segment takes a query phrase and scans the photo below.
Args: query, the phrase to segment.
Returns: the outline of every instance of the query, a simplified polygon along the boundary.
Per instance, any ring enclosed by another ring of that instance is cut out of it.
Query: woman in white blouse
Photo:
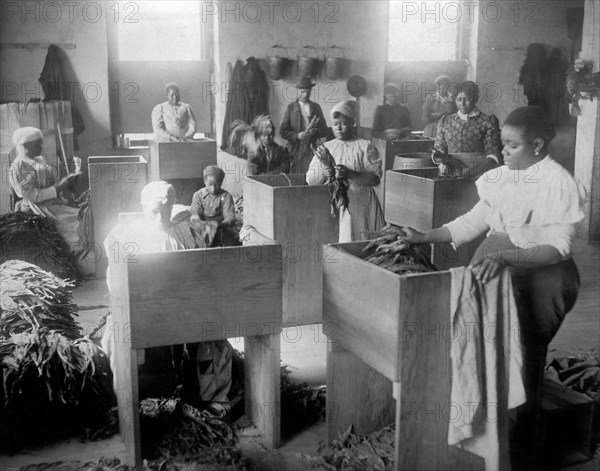
[[[478,279],[484,283],[497,275],[505,267],[510,268],[518,308],[522,342],[525,353],[525,383],[528,402],[519,413],[510,451],[517,469],[533,469],[521,459],[530,456],[535,434],[533,419],[542,379],[547,347],[560,326],[566,314],[574,305],[579,287],[579,274],[572,259],[571,246],[576,224],[584,218],[585,193],[569,172],[548,155],[548,146],[555,133],[542,108],[533,106],[514,110],[507,118],[501,133],[505,166],[487,171],[476,183],[480,200],[471,211],[442,227],[423,233],[407,228],[405,239],[413,243],[452,242],[455,247],[472,240],[486,232],[488,236],[475,253],[471,265]]]

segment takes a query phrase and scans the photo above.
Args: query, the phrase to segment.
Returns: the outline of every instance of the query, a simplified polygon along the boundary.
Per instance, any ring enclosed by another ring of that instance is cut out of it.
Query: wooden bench
[[[138,365],[144,357],[144,349],[153,347],[240,337],[245,338],[245,399],[246,413],[259,430],[263,444],[270,448],[278,447],[280,439],[280,342],[282,303],[281,247],[275,244],[249,247],[233,247],[191,250],[133,255],[127,261],[110,259],[110,308],[118,334],[115,353],[115,369],[119,415],[120,432],[124,440],[128,464],[142,465],[140,434],[138,383]]]

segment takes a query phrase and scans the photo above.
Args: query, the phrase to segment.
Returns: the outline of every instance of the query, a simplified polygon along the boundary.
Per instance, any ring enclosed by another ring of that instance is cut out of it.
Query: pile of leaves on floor
[[[580,356],[578,357],[556,358],[550,363],[545,372],[545,377],[551,379],[580,393],[585,394],[600,404],[600,357],[596,356]]]
[[[2,387],[0,391],[0,420],[3,425],[0,432],[0,443],[11,452],[23,446],[39,444],[78,433],[88,438],[103,438],[117,431],[114,415],[116,400],[112,387],[112,374],[105,353],[86,337],[81,337],[81,330],[74,318],[77,314],[77,307],[71,303],[72,284],[32,264],[18,260],[11,260],[0,265],[0,365],[2,373]]]
[[[365,260],[400,275],[425,272],[436,271],[435,267],[431,262],[429,258],[419,246],[400,239],[400,237],[405,235],[401,228],[394,226],[387,226],[381,231],[375,234],[372,240],[362,249],[367,255]]]
[[[67,244],[57,231],[55,227],[47,218],[30,213],[14,212],[0,216],[0,263],[13,259],[18,259],[32,263],[64,279],[76,279],[76,269],[71,258]]]
[[[233,470],[244,470],[251,469],[251,462],[248,458],[244,458],[236,448],[237,436],[235,428],[223,419],[217,417],[205,410],[201,411],[177,398],[150,398],[142,400],[140,404],[140,420],[142,435],[143,455],[159,462],[184,463],[198,465],[211,465],[211,469],[218,465]]]
[[[395,426],[392,425],[367,435],[354,432],[353,425],[338,439],[334,440],[329,444],[321,443],[319,449],[320,457],[302,455],[310,464],[309,470],[354,471],[390,471],[394,469],[395,435]]]
[[[307,384],[308,383],[295,384],[290,380],[290,375],[291,371],[289,365],[281,364],[281,435],[284,440],[296,435],[300,431],[312,425],[320,420],[325,420],[326,412],[326,386],[314,387]]]

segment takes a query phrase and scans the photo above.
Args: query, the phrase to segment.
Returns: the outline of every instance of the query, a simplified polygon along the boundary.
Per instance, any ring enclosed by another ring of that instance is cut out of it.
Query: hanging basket
[[[325,76],[330,79],[333,80],[337,79],[341,77],[346,73],[347,67],[347,61],[344,54],[342,49],[337,46],[332,46],[327,49],[325,56]],[[333,56],[332,53],[338,54],[338,56]]]
[[[299,51],[298,56],[298,72],[300,77],[315,77],[318,73],[323,61],[318,58],[318,54],[315,48],[311,46],[305,46]],[[308,56],[309,53],[316,57]]]
[[[267,55],[267,70],[268,76],[274,80],[278,80],[285,75],[285,71],[289,61],[289,55],[287,50],[283,47],[278,45],[274,45],[268,50]],[[285,51],[285,56],[281,55],[280,51]]]

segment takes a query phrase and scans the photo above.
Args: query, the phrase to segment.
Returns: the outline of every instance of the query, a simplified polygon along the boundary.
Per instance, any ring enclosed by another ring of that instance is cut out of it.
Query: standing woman
[[[434,81],[437,93],[428,95],[423,106],[422,119],[424,125],[423,136],[435,138],[437,130],[437,125],[440,119],[444,116],[452,114],[457,112],[457,107],[455,101],[456,90],[454,92],[450,89],[451,79],[446,75],[440,75]]]
[[[166,101],[155,106],[152,112],[152,123],[153,131],[158,142],[177,142],[191,140],[196,132],[197,126],[194,114],[189,104],[180,101],[180,91],[178,85],[174,83],[170,83],[165,86]]]
[[[331,111],[332,127],[335,138],[316,149],[306,177],[309,185],[324,184],[330,176],[340,179],[347,179],[349,185],[348,190],[348,207],[340,214],[339,229],[339,242],[346,242],[369,239],[369,232],[378,230],[384,225],[383,216],[381,208],[373,187],[379,184],[382,173],[382,161],[376,149],[369,141],[356,137],[354,128],[356,114],[354,101],[345,101],[334,106]],[[336,164],[334,168],[328,164],[328,153],[332,156]]]
[[[518,412],[516,425],[511,438],[511,456],[515,469],[531,470],[535,439],[535,418],[541,387],[547,347],[575,302],[579,287],[579,274],[572,257],[572,239],[575,233],[575,225],[584,218],[585,193],[568,171],[549,156],[547,147],[554,136],[554,130],[545,111],[539,106],[518,108],[509,114],[502,130],[503,153],[505,165],[482,176],[476,183],[480,200],[471,211],[442,227],[423,233],[407,228],[405,239],[413,243],[450,242],[457,246],[475,239],[484,232],[488,235],[475,254],[471,263],[478,279],[484,283],[496,276],[507,266],[511,273],[521,329],[521,338],[524,349],[524,379],[527,402]]]

